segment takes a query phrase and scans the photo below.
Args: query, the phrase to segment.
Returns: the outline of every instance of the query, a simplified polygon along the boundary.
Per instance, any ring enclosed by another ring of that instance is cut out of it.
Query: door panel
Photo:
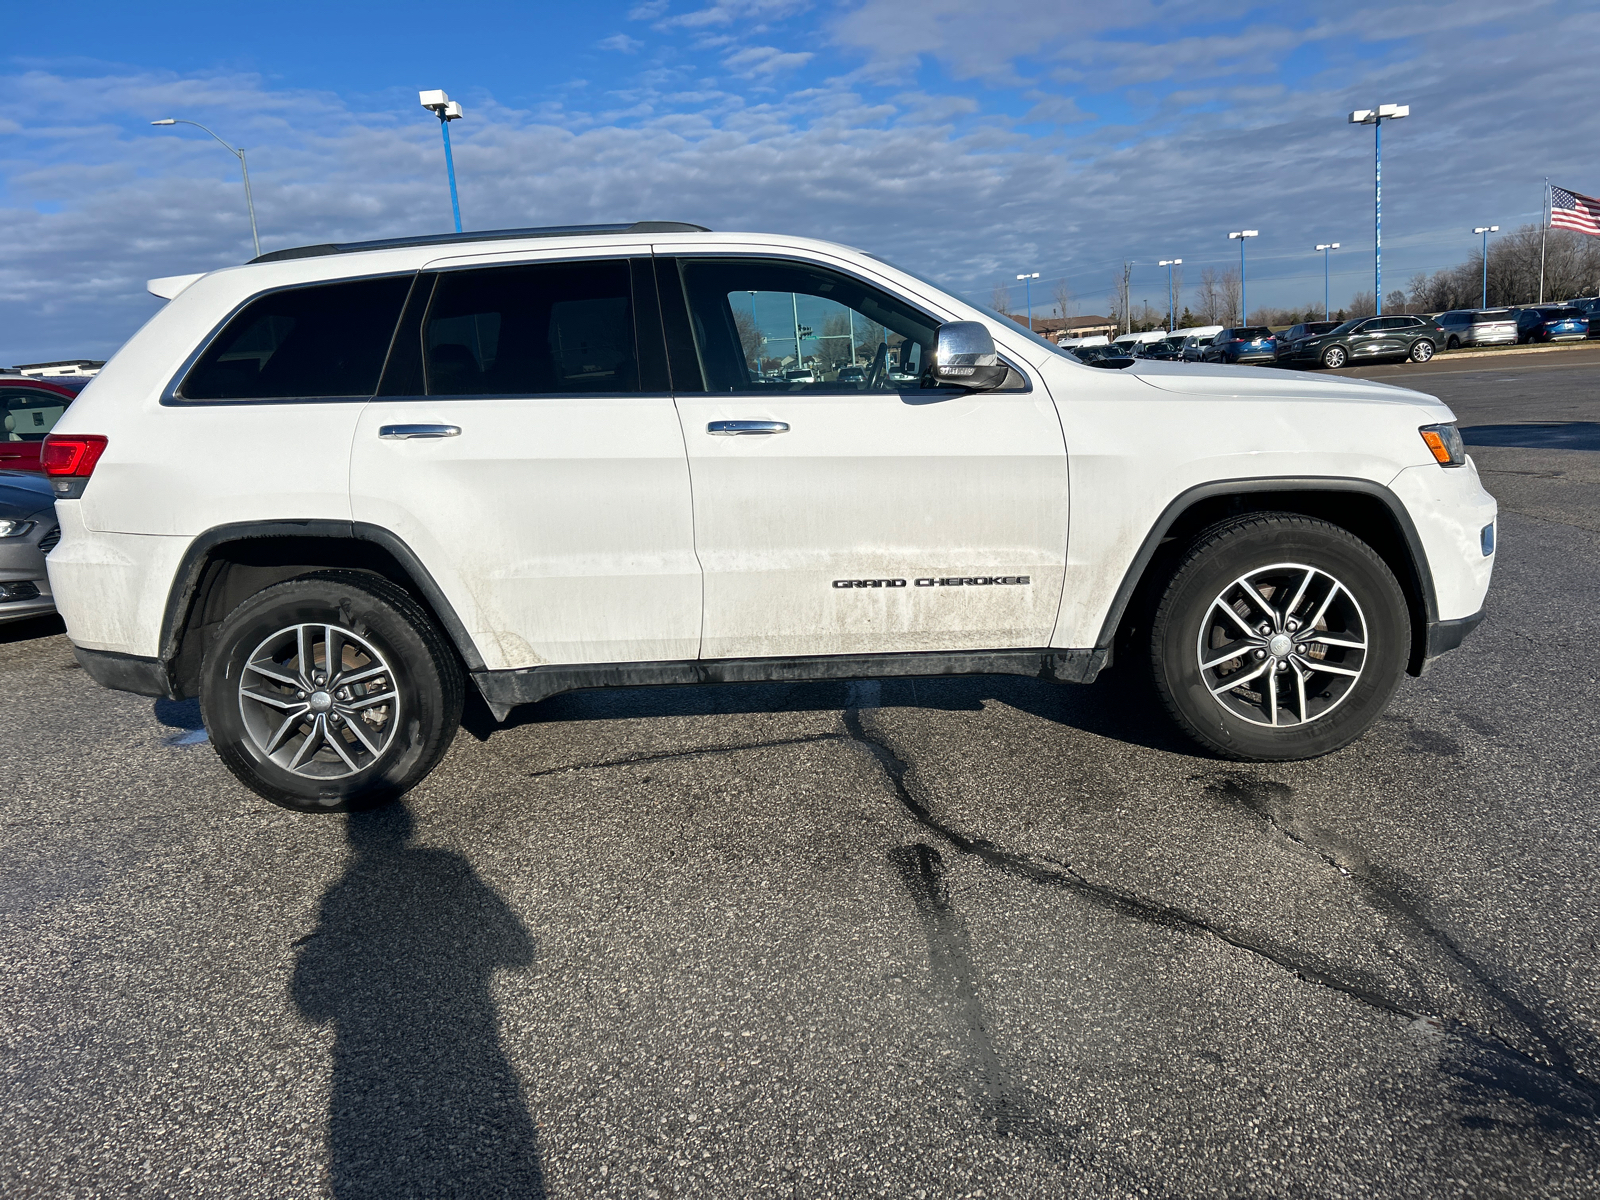
[[[442,273],[425,315],[408,311],[398,336],[416,346],[428,395],[378,396],[360,415],[351,458],[352,511],[356,520],[382,525],[406,541],[430,569],[474,637],[490,669],[539,665],[694,658],[699,646],[700,570],[694,555],[689,479],[682,438],[670,393],[638,390],[652,357],[635,346],[634,316],[642,310],[641,334],[658,342],[654,356],[664,366],[653,296],[635,304],[625,260],[583,263],[543,263]],[[391,426],[434,426],[446,436],[385,437]]]
[[[693,479],[696,545],[706,578],[702,658],[877,653],[1045,646],[1049,642],[1060,600],[1066,552],[1067,470],[1061,424],[1048,397],[1033,391],[974,393],[920,388],[919,368],[930,363],[935,320],[843,273],[767,260],[688,260],[662,266],[662,299],[667,307],[687,296],[709,392],[676,394]],[[773,422],[786,430],[731,436],[711,431],[718,422]]]

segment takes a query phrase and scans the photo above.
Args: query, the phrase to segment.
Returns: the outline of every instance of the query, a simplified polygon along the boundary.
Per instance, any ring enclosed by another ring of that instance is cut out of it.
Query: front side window
[[[285,399],[368,397],[374,394],[401,309],[413,279],[405,275],[284,289],[257,298],[232,318],[195,365],[178,391],[178,398],[188,400]]]
[[[638,392],[639,379],[630,270],[625,260],[520,265],[447,272],[440,276],[422,331],[428,395],[521,396],[550,394]]]
[[[890,392],[935,387],[929,375],[939,321],[857,278],[812,265],[780,260],[687,258],[679,260],[679,271],[707,392]]]
[[[40,442],[65,412],[71,402],[70,398],[41,390],[19,389],[0,389],[0,409],[3,413],[3,431],[0,435],[0,440],[12,442]]]

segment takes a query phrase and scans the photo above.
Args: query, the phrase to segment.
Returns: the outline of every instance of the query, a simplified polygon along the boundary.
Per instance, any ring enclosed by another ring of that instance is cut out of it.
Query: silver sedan
[[[44,559],[61,535],[54,511],[52,489],[44,476],[27,471],[0,471],[0,624],[54,612],[54,606]]]

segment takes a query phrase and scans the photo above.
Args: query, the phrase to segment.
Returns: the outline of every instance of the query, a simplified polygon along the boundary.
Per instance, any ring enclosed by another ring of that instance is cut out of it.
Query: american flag
[[[1552,185],[1550,226],[1554,228],[1564,228],[1600,237],[1600,200],[1574,193]]]

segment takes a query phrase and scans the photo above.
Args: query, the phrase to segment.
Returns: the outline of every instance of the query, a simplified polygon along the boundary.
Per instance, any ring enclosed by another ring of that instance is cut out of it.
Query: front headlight
[[[33,528],[34,522],[18,519],[0,519],[0,538],[10,538],[23,536]]]
[[[1465,464],[1464,443],[1458,428],[1454,423],[1445,423],[1420,427],[1419,432],[1435,459],[1442,467],[1458,467]]]

